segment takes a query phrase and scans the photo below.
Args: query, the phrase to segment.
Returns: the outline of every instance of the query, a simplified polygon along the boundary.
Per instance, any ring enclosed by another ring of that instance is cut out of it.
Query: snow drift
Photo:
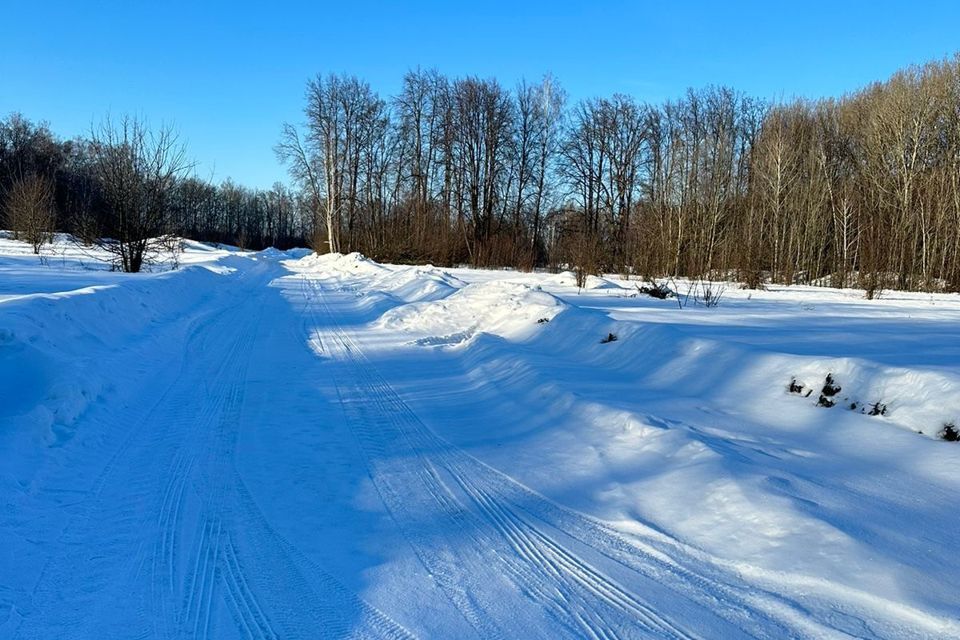
[[[24,423],[31,424],[35,434],[48,443],[56,441],[52,428],[72,425],[87,403],[98,395],[110,373],[97,366],[94,354],[102,356],[127,348],[130,342],[143,337],[152,325],[165,322],[204,301],[219,274],[203,267],[190,267],[179,272],[154,276],[136,276],[111,285],[88,287],[60,293],[30,295],[0,303],[4,321],[0,336],[0,367],[6,399],[0,406],[0,417],[15,431]]]
[[[480,332],[516,340],[529,336],[539,324],[548,323],[567,306],[556,297],[536,287],[508,282],[488,282],[468,285],[441,300],[403,305],[385,313],[379,321],[383,328],[418,336],[416,343],[426,345],[451,344],[465,342]]]

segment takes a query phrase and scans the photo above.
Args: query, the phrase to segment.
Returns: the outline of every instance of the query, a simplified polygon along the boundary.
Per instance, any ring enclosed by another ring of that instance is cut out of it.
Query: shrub
[[[678,295],[678,302],[682,308],[692,299],[695,305],[701,305],[710,308],[719,306],[720,301],[726,289],[725,285],[717,284],[701,278],[689,282],[686,295],[681,303]]]
[[[760,290],[764,289],[764,276],[762,271],[758,269],[748,269],[741,272],[741,276],[745,288],[755,290]]]
[[[661,300],[671,298],[677,295],[664,283],[658,283],[652,279],[648,279],[645,285],[636,287],[639,293]]]
[[[10,189],[4,206],[7,224],[14,231],[16,239],[28,242],[32,246],[34,254],[39,254],[42,245],[52,240],[55,223],[53,188],[49,180],[40,176],[29,176],[14,183]]]

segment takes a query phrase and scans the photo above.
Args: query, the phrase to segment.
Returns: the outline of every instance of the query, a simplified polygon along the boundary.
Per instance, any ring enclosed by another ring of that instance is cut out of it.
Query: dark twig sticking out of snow
[[[887,412],[887,405],[881,402],[875,402],[872,406],[867,415],[874,416],[885,416]]]
[[[709,308],[718,307],[726,288],[725,285],[715,283],[702,278],[698,278],[689,283],[687,293],[681,305],[680,303],[681,308],[685,307],[692,297],[695,305],[702,305]],[[678,295],[678,304],[681,298]]]
[[[960,431],[953,422],[945,423],[938,435],[938,437],[943,440],[951,442],[955,442],[960,441]]]
[[[828,397],[832,397],[838,394],[842,389],[840,385],[836,384],[836,380],[833,378],[832,374],[828,374],[825,379],[825,384],[822,390],[822,394]]]
[[[836,402],[834,398],[842,389],[840,385],[836,384],[835,380],[831,374],[827,374],[824,385],[821,391],[821,394],[818,400],[818,406],[829,408],[835,406]]]
[[[888,405],[881,401],[867,403],[847,397],[842,397],[843,403],[850,410],[874,417],[879,416],[886,416],[888,412]],[[831,408],[837,405],[840,400],[839,395],[842,389],[831,373],[827,375],[816,404],[821,407]],[[788,386],[789,393],[809,398],[814,391],[798,381],[796,377],[792,377]]]
[[[676,296],[675,292],[665,283],[659,283],[651,279],[648,279],[646,284],[642,286],[635,285],[639,293],[661,300],[671,298]]]

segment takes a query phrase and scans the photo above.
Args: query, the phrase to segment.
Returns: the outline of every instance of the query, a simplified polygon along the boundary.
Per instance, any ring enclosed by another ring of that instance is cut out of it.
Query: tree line
[[[283,248],[302,245],[312,232],[311,221],[301,217],[306,208],[298,203],[298,194],[279,182],[268,190],[249,189],[228,180],[216,185],[195,176],[185,146],[171,127],[152,128],[138,118],[105,119],[85,136],[69,140],[59,139],[45,123],[34,123],[17,113],[0,120],[0,195],[4,226],[32,245],[37,253],[56,230],[72,233],[80,241],[107,249],[117,269],[135,272],[169,246],[170,239],[183,237],[256,249],[272,246]]]
[[[164,199],[169,233],[254,247],[307,243],[319,251],[361,251],[379,260],[528,268],[569,266],[585,272],[618,271],[644,276],[678,275],[745,280],[748,284],[817,282],[867,288],[960,289],[960,56],[900,70],[890,78],[839,98],[769,102],[723,86],[692,90],[675,100],[652,105],[621,94],[571,103],[554,77],[509,88],[494,79],[450,78],[430,69],[407,72],[397,96],[383,98],[360,78],[344,75],[319,76],[307,82],[303,123],[284,125],[276,153],[290,170],[291,185],[255,192],[228,182],[215,186],[177,171]],[[16,116],[0,124],[0,196],[26,175],[50,176],[56,210],[69,213],[58,225],[82,235],[115,233],[117,217],[102,170],[102,150],[116,143],[117,125],[105,126],[85,140],[62,142]]]

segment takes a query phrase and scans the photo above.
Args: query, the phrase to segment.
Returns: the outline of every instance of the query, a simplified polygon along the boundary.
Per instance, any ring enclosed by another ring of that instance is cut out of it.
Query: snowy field
[[[618,276],[591,278],[580,292],[571,275],[381,265],[354,254],[317,257],[302,251],[247,253],[188,242],[177,269],[130,276],[109,271],[90,253],[59,239],[42,261],[7,236],[0,238],[0,638],[849,638],[960,638],[960,444],[937,438],[946,423],[960,423],[960,296],[890,292],[870,302],[859,291],[804,287],[746,291],[728,285],[718,308],[648,298]]]

